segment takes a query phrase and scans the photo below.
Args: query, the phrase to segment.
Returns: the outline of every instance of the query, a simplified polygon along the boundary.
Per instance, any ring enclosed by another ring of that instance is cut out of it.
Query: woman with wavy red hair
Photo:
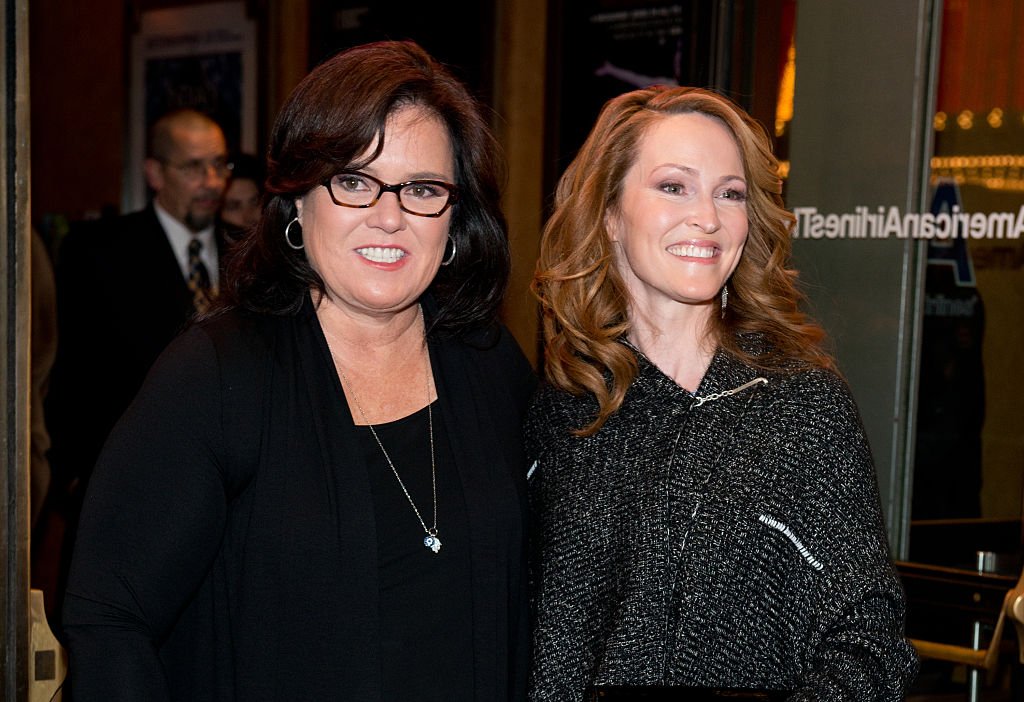
[[[777,161],[762,127],[728,99],[701,89],[654,87],[621,95],[607,103],[589,137],[559,183],[554,212],[546,227],[534,287],[544,311],[546,387],[539,392],[527,423],[528,451],[536,462],[530,479],[535,513],[533,700],[579,701],[588,687],[630,685],[776,690],[807,700],[898,700],[915,671],[915,657],[903,634],[904,597],[890,560],[870,452],[851,396],[821,344],[825,333],[800,311],[795,272],[788,268],[793,218],[783,207]]]

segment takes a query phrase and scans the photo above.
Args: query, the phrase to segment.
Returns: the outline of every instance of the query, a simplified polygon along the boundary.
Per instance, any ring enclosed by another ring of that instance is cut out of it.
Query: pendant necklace
[[[344,386],[347,386],[353,401],[362,418],[363,422],[367,426],[385,458],[407,500],[412,508],[426,535],[423,539],[423,545],[436,554],[440,551],[442,543],[438,535],[437,518],[437,487],[432,413],[430,397],[430,373],[429,352],[427,356],[425,382],[427,401],[433,497],[433,525],[428,528],[420,512],[400,476],[388,453],[382,443],[373,425],[369,422],[366,414],[354,391],[352,386],[332,350],[331,354],[335,361],[340,376]],[[422,321],[422,308],[419,309],[421,319]]]

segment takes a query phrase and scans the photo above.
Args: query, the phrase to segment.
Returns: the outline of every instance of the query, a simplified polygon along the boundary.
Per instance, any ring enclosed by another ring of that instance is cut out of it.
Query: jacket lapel
[[[510,474],[485,407],[480,404],[483,399],[476,367],[466,356],[468,349],[451,340],[436,340],[429,345],[439,400],[464,496],[470,533],[473,610],[474,679],[478,699],[500,699],[504,694],[504,687],[495,686],[507,668],[496,660],[495,638],[502,642],[506,637],[505,622],[497,619],[494,603],[507,601],[505,584],[497,577],[498,565],[505,562],[505,555],[497,553],[497,526],[494,496],[504,490],[516,491],[511,481],[502,479]]]
[[[381,687],[379,652],[379,621],[377,616],[379,595],[377,533],[367,466],[360,452],[353,422],[324,336],[311,301],[307,299],[304,309],[294,319],[293,335],[299,374],[308,403],[307,411],[317,445],[305,448],[306,454],[310,459],[319,452],[320,470],[306,477],[313,482],[312,488],[326,491],[336,531],[333,539],[337,548],[334,563],[326,565],[340,580],[332,589],[344,594],[347,601],[341,625],[336,633],[339,652],[339,669],[347,668],[346,680],[358,680],[356,689],[344,690],[353,699],[379,699]],[[336,608],[338,603],[334,601],[324,605]]]

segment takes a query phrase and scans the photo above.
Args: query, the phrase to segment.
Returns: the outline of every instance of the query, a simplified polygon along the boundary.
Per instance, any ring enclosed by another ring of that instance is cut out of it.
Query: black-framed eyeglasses
[[[233,165],[225,158],[220,157],[210,160],[195,159],[182,163],[173,163],[166,161],[161,161],[165,165],[175,169],[182,173],[183,176],[192,181],[198,181],[205,177],[208,172],[212,170],[217,177],[226,178],[231,172]]]
[[[396,184],[387,184],[372,176],[358,171],[344,171],[324,180],[323,185],[327,188],[332,200],[336,205],[355,208],[366,208],[374,206],[385,192],[395,193],[401,209],[410,214],[427,217],[440,217],[458,198],[458,188],[453,184],[438,180],[414,180]]]

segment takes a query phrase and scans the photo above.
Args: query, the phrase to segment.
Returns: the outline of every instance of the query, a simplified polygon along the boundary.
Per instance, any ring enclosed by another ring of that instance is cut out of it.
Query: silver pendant
[[[438,553],[440,550],[442,545],[441,541],[437,536],[433,535],[427,535],[423,541],[424,545],[435,553]]]

